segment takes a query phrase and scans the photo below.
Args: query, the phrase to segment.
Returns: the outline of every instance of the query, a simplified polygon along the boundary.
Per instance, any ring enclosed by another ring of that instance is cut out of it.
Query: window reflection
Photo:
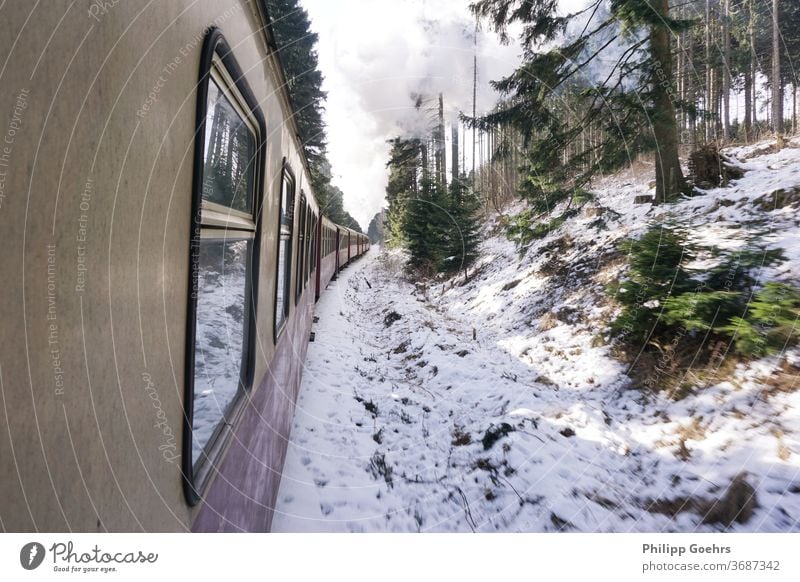
[[[255,154],[255,138],[244,121],[228,98],[222,92],[212,79],[209,83],[208,108],[206,118],[206,134],[203,187],[203,199],[235,210],[252,213]]]
[[[195,352],[194,404],[192,461],[196,463],[219,423],[225,417],[243,382],[242,373],[246,356],[245,343],[248,316],[247,282],[251,250],[251,240],[224,240],[204,239],[200,241]]]

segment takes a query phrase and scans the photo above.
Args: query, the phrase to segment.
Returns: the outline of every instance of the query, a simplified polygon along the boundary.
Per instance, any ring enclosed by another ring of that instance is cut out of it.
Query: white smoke
[[[471,0],[321,0],[303,0],[312,20],[312,27],[319,35],[318,51],[321,69],[326,78],[324,88],[328,91],[327,112],[329,154],[335,174],[333,182],[345,192],[345,207],[364,227],[383,204],[387,174],[385,166],[388,156],[387,140],[398,135],[421,136],[428,134],[435,123],[438,93],[443,93],[447,121],[455,120],[459,111],[471,114],[475,22],[468,9]],[[520,49],[513,44],[503,47],[495,34],[484,28],[477,35],[478,72],[477,113],[492,109],[498,97],[488,82],[506,76],[518,66]],[[417,109],[415,101],[417,95],[423,95],[423,105]]]

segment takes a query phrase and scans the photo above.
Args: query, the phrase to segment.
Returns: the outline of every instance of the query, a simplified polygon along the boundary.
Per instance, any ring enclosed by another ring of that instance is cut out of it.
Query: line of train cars
[[[7,531],[269,531],[316,301],[339,269],[369,249],[367,236],[328,221],[317,205],[264,0],[190,0],[111,2],[80,0],[63,4],[11,2],[0,7],[0,53],[5,54],[0,101],[5,142],[0,157],[0,230],[4,247],[0,267],[6,283],[0,309],[0,403],[0,525]]]

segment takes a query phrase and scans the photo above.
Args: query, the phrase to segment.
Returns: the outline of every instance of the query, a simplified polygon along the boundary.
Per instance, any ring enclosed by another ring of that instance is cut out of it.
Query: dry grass
[[[699,390],[726,381],[736,384],[736,366],[742,362],[740,356],[727,352],[727,343],[720,341],[703,342],[689,337],[684,337],[677,343],[662,345],[652,341],[639,354],[636,346],[615,346],[614,356],[630,363],[628,374],[636,387],[662,393],[675,400],[680,400]]]
[[[660,499],[644,501],[643,508],[652,513],[657,513],[674,518],[681,513],[688,512],[697,513],[701,518],[701,522],[705,524],[719,524],[726,528],[731,527],[735,522],[742,523],[749,521],[758,505],[756,491],[747,481],[747,474],[743,473],[734,477],[726,491],[720,498],[711,500],[698,497],[679,497],[671,499]]]

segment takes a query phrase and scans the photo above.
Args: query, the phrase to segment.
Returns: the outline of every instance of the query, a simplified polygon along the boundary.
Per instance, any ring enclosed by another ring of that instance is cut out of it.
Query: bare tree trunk
[[[472,120],[476,118],[477,79],[477,45],[478,23],[478,19],[476,15],[474,34],[473,76],[473,89],[472,112]],[[473,182],[473,190],[475,190],[475,181],[477,173],[476,162],[476,130],[473,124],[472,133],[472,160]]]
[[[783,114],[782,89],[780,59],[779,0],[773,0],[772,7],[772,96],[772,127],[774,132],[779,135],[783,133]]]
[[[675,109],[672,97],[672,86],[665,87],[663,83],[654,83],[653,91],[654,103],[656,113],[653,117],[653,128],[656,145],[656,203],[672,200],[687,188],[685,184],[679,160],[679,149]],[[664,78],[671,84],[674,80],[669,29],[664,26],[653,26],[650,35],[650,49],[655,63],[661,70]],[[653,0],[653,8],[666,19],[669,15],[669,0]]]
[[[731,129],[730,126],[730,101],[731,83],[730,60],[731,43],[730,34],[730,0],[724,0],[724,16],[722,32],[723,38],[722,102],[723,114],[723,137],[726,142],[730,140]]]
[[[436,141],[437,141],[436,148],[437,180],[440,186],[444,190],[447,186],[446,159],[446,145],[443,102],[443,95],[439,92],[438,107],[438,123]]]
[[[745,109],[743,126],[745,143],[749,143],[752,131],[752,109],[753,91],[752,74],[748,63],[744,75],[744,98],[745,102],[744,107]]]
[[[711,0],[706,0],[705,13],[706,17],[705,40],[705,90],[704,107],[705,113],[704,130],[706,143],[712,141],[713,137],[711,129],[711,121],[707,116],[712,110],[712,78],[711,55],[712,38],[711,31],[712,21]]]
[[[462,128],[461,135],[462,133],[461,156],[461,171],[466,174],[466,163],[465,159],[466,151],[466,137],[467,133],[466,128]]]
[[[750,0],[748,9],[749,15],[748,29],[750,49],[751,50],[750,59],[750,80],[752,88],[752,113],[751,118],[753,130],[753,139],[757,136],[758,113],[758,98],[757,83],[758,63],[756,49],[756,40],[755,27],[756,11],[755,0]]]
[[[689,39],[689,52],[685,72],[687,77],[686,82],[686,98],[695,108],[698,105],[695,85],[694,68],[694,40],[691,36]],[[690,148],[692,151],[696,150],[697,144],[697,134],[696,136],[697,126],[696,113],[690,111],[688,122],[690,136],[689,137]]]
[[[421,156],[422,174],[422,180],[425,184],[430,180],[429,171],[428,149],[426,140],[421,142],[420,149]],[[427,184],[424,185],[427,187]]]
[[[451,182],[454,183],[458,180],[459,176],[459,137],[458,124],[454,122],[452,125],[451,133],[452,141],[452,175]]]

